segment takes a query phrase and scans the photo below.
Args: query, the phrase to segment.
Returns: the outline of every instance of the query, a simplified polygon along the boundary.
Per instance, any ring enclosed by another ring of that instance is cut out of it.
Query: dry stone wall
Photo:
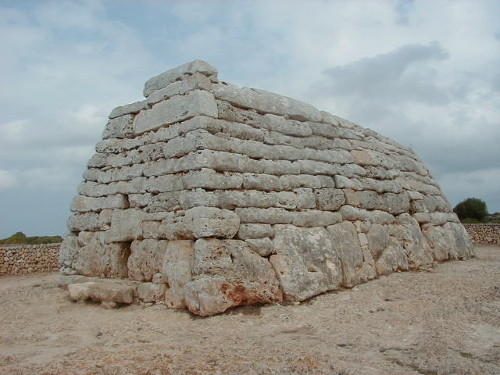
[[[59,255],[60,244],[40,244],[36,245],[8,245],[0,247],[0,276],[9,275],[19,275],[31,273],[55,271],[59,269],[58,255]]]
[[[70,233],[64,240],[60,257],[62,273],[120,279],[119,283],[133,289],[136,300],[161,302],[172,308],[186,308],[197,315],[212,315],[243,304],[301,301],[324,292],[355,285],[398,270],[416,269],[436,261],[468,258],[472,251],[468,236],[439,187],[421,161],[411,150],[370,130],[296,100],[261,90],[239,87],[217,80],[217,69],[202,61],[194,61],[150,79],[144,89],[145,100],[114,109],[88,166],[71,207],[74,214],[68,221]],[[84,299],[93,293],[81,293]]]
[[[463,224],[468,233],[472,241],[477,244],[500,244],[500,224]]]

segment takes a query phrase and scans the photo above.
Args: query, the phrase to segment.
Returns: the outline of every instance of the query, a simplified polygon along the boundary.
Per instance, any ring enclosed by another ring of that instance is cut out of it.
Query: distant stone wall
[[[0,246],[0,276],[9,275],[17,275],[51,271],[55,271],[59,269],[58,254],[59,254],[60,244],[21,245],[16,245]]]
[[[472,241],[477,244],[500,244],[500,224],[463,224],[468,233]]]

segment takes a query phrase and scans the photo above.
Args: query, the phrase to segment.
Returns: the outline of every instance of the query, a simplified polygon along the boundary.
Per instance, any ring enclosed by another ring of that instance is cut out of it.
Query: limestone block
[[[161,221],[151,220],[143,220],[141,224],[141,237],[145,239],[157,239],[159,238],[160,228]]]
[[[323,162],[316,161],[310,160],[299,160],[295,163],[299,166],[299,170],[296,174],[320,175],[335,176],[338,172],[335,165]]]
[[[182,95],[190,91],[198,89],[203,90],[208,90],[212,87],[212,83],[210,79],[206,76],[200,73],[195,73],[191,75],[186,75],[182,76],[180,81],[176,81],[169,84],[163,88],[153,92],[148,96],[146,101],[148,105],[151,105],[170,98],[176,95]]]
[[[327,229],[330,240],[333,247],[340,260],[342,271],[342,285],[346,287],[350,287],[366,281],[375,277],[375,272],[372,264],[363,264],[365,260],[360,242],[355,226],[351,222],[343,221],[345,222],[330,226]]]
[[[80,247],[78,243],[77,236],[73,233],[69,233],[64,237],[60,247],[58,259],[60,266],[63,267],[72,269],[73,262],[75,258],[78,253]]]
[[[281,301],[282,297],[275,274],[269,262],[254,252],[245,241],[233,240],[201,239],[196,241],[194,249],[194,255],[193,272],[194,280],[185,285],[185,302],[190,311],[198,315],[211,315],[225,311],[229,307],[259,303],[269,303]]]
[[[388,247],[390,239],[389,233],[389,229],[385,226],[375,223],[370,228],[367,234],[368,245],[371,253],[374,260],[378,260],[383,251]]]
[[[99,281],[90,286],[90,299],[95,301],[102,302],[107,305],[113,307],[117,304],[131,304],[134,299],[135,289],[132,285],[125,283],[120,282],[104,281]]]
[[[132,194],[128,195],[129,203],[130,208],[140,208],[148,206],[151,201],[151,197],[152,197],[150,193],[146,193],[144,194]]]
[[[281,116],[277,116],[272,114],[266,114],[262,117],[262,121],[258,124],[267,129],[282,133],[286,135],[301,137],[306,137],[312,135],[312,131],[308,124],[303,122],[297,121],[289,120]]]
[[[254,171],[260,173],[262,173],[279,176],[289,174],[300,174],[300,166],[297,162],[293,162],[285,160],[263,160],[258,162],[262,167],[262,171]],[[251,170],[242,170],[242,172],[254,172]]]
[[[303,174],[299,175],[283,175],[279,176],[280,183],[281,189],[286,190],[292,190],[298,188],[314,188],[312,189],[334,187],[335,185],[333,178],[329,176],[316,176],[310,175]]]
[[[146,282],[138,284],[136,291],[137,298],[142,302],[147,303],[152,303],[163,302],[165,298],[165,291],[166,287],[165,284],[158,284]]]
[[[108,155],[100,153],[96,153],[98,154],[94,154],[88,162],[86,167],[93,168],[101,168],[107,165],[108,159]]]
[[[108,281],[91,281],[89,282],[77,283],[68,285],[69,297],[72,301],[79,302],[90,300],[101,302],[107,306],[114,307],[118,304],[129,304],[133,302],[135,291],[135,287],[127,283]]]
[[[161,89],[176,81],[180,80],[185,75],[192,75],[198,73],[210,77],[217,77],[217,69],[204,61],[200,60],[195,60],[160,74],[148,80],[145,85],[143,94],[146,97],[150,96],[153,92]]]
[[[137,209],[129,209],[125,210],[117,210],[113,211],[111,221],[111,226],[104,236],[107,243],[130,241],[135,239],[134,233],[136,228],[140,227],[144,214],[143,210]]]
[[[155,143],[151,144],[147,144],[139,147],[128,152],[127,157],[129,164],[138,164],[156,160],[165,157],[163,150],[164,144],[160,143]]]
[[[252,223],[275,224],[290,224],[294,218],[294,214],[284,209],[278,208],[237,208],[233,211],[239,216],[242,223]]]
[[[244,140],[251,140],[259,142],[264,142],[265,135],[264,137],[265,132],[261,129],[255,128],[245,123],[234,122],[230,122],[222,120],[218,120],[218,125],[222,128],[214,135],[221,137],[225,136],[229,136]],[[219,110],[219,118],[221,118],[220,115],[220,107]]]
[[[124,195],[118,194],[114,195],[105,197],[93,198],[79,195],[75,197],[71,205],[71,211],[76,212],[86,212],[93,211],[98,212],[104,209],[123,209],[128,208],[129,203],[127,199]]]
[[[182,192],[176,191],[172,191],[170,192],[160,193],[152,196],[149,204],[145,211],[152,212],[164,212],[175,211],[180,210],[181,206],[179,197]]]
[[[339,212],[341,213],[343,220],[356,221],[369,221],[373,223],[385,224],[389,224],[394,222],[395,220],[394,216],[388,213],[382,211],[376,210],[370,211],[358,208],[349,205],[345,205],[340,208]]]
[[[408,259],[408,265],[410,269],[417,269],[423,265],[427,265],[431,264],[433,260],[432,251],[420,228],[419,223],[412,217],[409,214],[405,213],[397,217],[397,224],[392,227],[399,229],[393,235],[404,248]]]
[[[143,189],[148,192],[153,193],[169,192],[183,189],[183,180],[177,175],[173,174],[171,175],[166,175],[155,177],[154,176],[149,178],[144,182]]]
[[[246,173],[242,174],[243,180],[242,185],[244,189],[251,189],[269,191],[277,190],[281,190],[280,177],[272,175],[266,174],[261,174]]]
[[[295,212],[293,213],[293,217],[292,224],[299,227],[324,227],[338,223],[342,221],[342,215],[337,212],[333,212],[317,210],[305,210],[307,211]]]
[[[119,243],[105,244],[102,232],[81,232],[80,234],[86,233],[85,237],[78,249],[78,255],[73,258],[71,265],[72,268],[82,275],[102,277],[118,277],[120,278],[127,277],[128,272],[127,267],[127,260],[130,253],[130,245],[127,243]]]
[[[212,207],[195,207],[186,211],[186,215],[185,217],[186,223],[191,223],[193,235],[197,238],[209,237],[228,238],[234,237],[238,231],[240,223],[240,219],[238,215],[231,211]]]
[[[342,188],[347,189],[345,188],[356,190],[363,190],[363,186],[359,181],[359,180],[353,178],[349,178],[341,175],[336,175],[334,176],[335,186],[338,188]]]
[[[314,192],[313,194],[313,189],[309,188],[297,188],[293,190],[293,193],[296,194],[297,206],[298,209],[315,209],[316,207],[316,198]]]
[[[453,259],[466,259],[474,255],[473,250],[473,246],[468,234],[465,229],[460,223],[456,222],[447,222],[443,227],[450,232],[454,240],[454,246],[450,250],[450,257]]]
[[[132,124],[133,126],[134,116],[129,114],[114,118],[109,120],[104,130],[102,137],[103,139],[112,138],[128,138],[133,137],[134,134]]]
[[[409,266],[407,257],[405,251],[403,247],[397,240],[391,239],[389,246],[384,250],[376,262],[375,268],[378,275],[386,275],[398,270],[408,270]]]
[[[149,131],[157,129],[163,126],[182,121],[195,116],[200,116],[217,117],[217,106],[214,98],[212,94],[206,91],[194,90],[182,96],[176,96],[169,99],[153,105],[151,109],[143,110],[134,118],[133,127],[135,134],[140,134]]]
[[[194,245],[193,241],[185,240],[179,240],[175,241],[170,241],[167,247],[161,271],[165,280],[169,287],[166,292],[165,297],[166,306],[173,308],[181,308],[185,307],[184,294],[184,286],[192,280],[192,272],[194,252]]]
[[[359,165],[355,164],[345,164],[343,165],[339,165],[336,167],[338,175],[341,175],[350,178],[356,178],[366,176],[368,173],[367,169],[366,169]]]
[[[185,189],[201,188],[212,189],[237,189],[241,188],[244,182],[244,177],[240,174],[228,172],[218,173],[211,169],[204,168],[198,171],[190,171],[182,177],[181,181]],[[174,177],[179,180],[178,176]]]
[[[101,229],[101,223],[99,219],[99,213],[89,212],[88,213],[78,214],[73,215],[69,217],[68,222],[68,229],[73,232],[86,231],[96,231]]]
[[[151,281],[154,275],[162,270],[163,263],[167,246],[169,242],[164,240],[145,239],[141,241],[137,240],[132,242],[130,249],[131,251],[128,261],[128,277],[133,280],[142,281]]]
[[[94,283],[96,282],[81,282],[83,283],[70,284],[68,285],[69,299],[74,302],[83,302],[89,299],[90,299],[91,287],[96,284]]]
[[[434,212],[430,213],[422,212],[413,213],[413,217],[420,223],[425,224],[429,223],[435,225],[442,225],[448,222],[459,222],[459,221],[455,213],[449,212]]]
[[[135,114],[137,113],[141,110],[146,108],[148,103],[144,100],[141,101],[138,101],[127,105],[119,106],[113,109],[109,116],[109,119],[113,119],[119,117],[130,114]]]
[[[231,211],[214,207],[206,207],[201,206],[194,207],[163,220],[159,230],[161,238],[176,239],[191,239],[208,237],[227,238],[231,238],[235,236],[238,231],[240,223],[240,219],[237,214]]]
[[[339,189],[329,188],[324,188],[320,189],[315,189],[314,192],[316,198],[317,204],[318,209],[328,211],[335,211],[339,210],[341,206],[343,206],[346,202],[345,196],[343,191]]]
[[[273,237],[274,233],[272,226],[268,224],[262,224],[244,223],[240,225],[237,235],[238,239],[255,239],[269,237]]]
[[[286,115],[291,119],[302,121],[321,121],[322,117],[320,112],[315,108],[309,105],[287,97],[275,94],[262,90],[247,88],[238,88],[232,84],[215,84],[212,91],[217,98],[228,102],[239,107],[255,109],[260,112],[265,113],[279,115]]]
[[[397,194],[401,193],[403,189],[402,189],[401,185],[394,181],[386,180],[378,180],[370,178],[363,178],[358,180],[361,184],[364,190],[372,190],[378,193],[384,193],[388,192]],[[412,199],[414,198],[409,197]]]
[[[300,228],[290,225],[275,225],[274,247],[276,254],[269,257],[277,276],[286,301],[302,301],[326,291],[339,288],[342,278],[341,264],[327,233],[324,228]]]
[[[240,107],[232,106],[229,102],[221,100],[217,100],[218,109],[219,115],[219,119],[223,119],[229,122],[234,123],[248,124],[255,125],[260,124],[263,120],[263,116],[253,109],[245,109]]]
[[[191,131],[198,129],[204,129],[213,134],[223,130],[225,122],[211,117],[199,116],[194,117],[178,123],[174,123],[166,127],[159,128],[156,132],[147,133],[140,136],[143,137],[150,133],[153,138],[153,143],[168,141],[177,137],[182,136]]]
[[[263,257],[266,257],[270,255],[274,252],[274,244],[270,237],[265,237],[263,238],[258,238],[246,239],[245,242],[249,244],[252,249],[253,250],[258,254]]]
[[[184,289],[184,297],[187,308],[194,314],[202,316],[208,316],[223,312],[230,308],[235,306],[235,304],[228,294],[224,293],[227,289],[227,282],[224,277],[218,276],[212,276],[210,277],[201,277],[188,283]]]
[[[439,261],[443,261],[449,259],[449,255],[450,251],[454,252],[453,247],[455,244],[450,231],[440,226],[435,226],[431,224],[426,224],[422,227],[422,231],[428,242],[432,250],[434,260]]]

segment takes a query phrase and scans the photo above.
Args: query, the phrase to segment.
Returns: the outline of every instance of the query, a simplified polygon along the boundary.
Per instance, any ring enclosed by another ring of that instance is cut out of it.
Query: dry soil
[[[58,287],[58,274],[0,277],[0,374],[276,374],[496,374],[500,374],[500,246],[476,247],[476,259],[446,262],[426,271],[396,273],[347,290],[321,295],[301,304],[238,308],[224,314],[208,318],[197,318],[186,312],[169,310],[160,305],[147,306],[135,305],[109,310],[97,304],[69,302],[66,291]]]

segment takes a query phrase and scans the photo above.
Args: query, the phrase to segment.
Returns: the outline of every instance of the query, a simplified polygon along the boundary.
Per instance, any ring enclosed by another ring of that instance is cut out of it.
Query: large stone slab
[[[253,251],[245,241],[235,240],[198,239],[194,245],[193,274],[193,281],[187,283],[184,288],[185,303],[190,311],[198,315],[206,316],[223,312],[233,306],[278,302],[282,300],[282,296],[276,275],[267,259],[261,257]]]
[[[340,288],[342,280],[342,268],[340,260],[328,233],[324,228],[301,228],[291,225],[274,225],[274,250],[276,254],[269,257],[280,283],[285,301],[302,301],[327,291]]]
[[[198,73],[216,79],[217,73],[217,69],[204,61],[200,60],[194,60],[194,61],[184,64],[176,68],[169,70],[150,79],[146,83],[143,92],[144,96],[148,97],[154,92],[163,88],[176,81],[181,79],[185,75],[192,75]]]
[[[185,95],[179,95],[153,105],[151,109],[142,110],[134,119],[133,128],[135,134],[141,134],[148,131],[155,130],[161,127],[188,119],[197,116],[217,117],[217,106],[213,95],[206,91],[196,90],[190,92]]]

